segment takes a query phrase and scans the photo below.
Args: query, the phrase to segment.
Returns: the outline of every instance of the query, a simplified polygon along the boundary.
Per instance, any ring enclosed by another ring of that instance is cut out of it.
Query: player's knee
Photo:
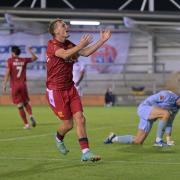
[[[76,120],[77,125],[81,126],[85,126],[86,120],[84,116],[82,115],[80,116],[78,116],[78,118]]]
[[[73,121],[66,121],[64,124],[66,128],[66,129],[71,130],[73,127]]]
[[[73,129],[73,124],[69,124],[67,127],[68,131],[69,130]]]
[[[133,144],[139,145],[143,144],[145,138],[140,137],[142,138],[136,136],[133,140]]]
[[[143,143],[143,141],[141,140],[135,139],[133,142],[133,144],[140,145],[144,144]]]
[[[163,115],[163,120],[168,120],[170,117],[170,113],[166,110],[164,110]]]

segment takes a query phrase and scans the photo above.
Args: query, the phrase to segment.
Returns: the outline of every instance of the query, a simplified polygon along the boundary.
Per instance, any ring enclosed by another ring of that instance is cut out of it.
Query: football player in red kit
[[[92,41],[92,36],[88,34],[81,37],[80,42],[76,45],[67,39],[69,36],[69,28],[64,21],[60,19],[57,19],[49,23],[49,32],[54,38],[48,41],[47,54],[47,80],[46,84],[47,88],[47,98],[50,106],[54,112],[62,121],[62,125],[58,128],[56,136],[56,144],[58,149],[61,153],[65,155],[69,152],[65,145],[63,140],[65,136],[73,127],[73,119],[76,124],[76,130],[79,142],[81,148],[82,154],[81,161],[97,161],[101,159],[100,156],[94,154],[90,151],[88,139],[86,131],[86,120],[83,114],[83,110],[81,102],[80,97],[74,85],[72,72],[73,70],[73,63],[77,61],[78,56],[88,56],[95,52],[98,49],[110,38],[111,34],[110,30],[105,30],[100,32],[100,36],[99,40],[92,45],[90,45]]]
[[[6,90],[6,85],[8,81],[9,77],[10,79],[10,83],[12,99],[13,103],[17,105],[19,112],[20,115],[24,123],[24,129],[29,129],[30,127],[29,123],[27,119],[25,109],[29,115],[29,118],[34,128],[36,126],[36,122],[33,116],[32,111],[31,104],[30,106],[26,80],[26,70],[27,64],[37,60],[37,56],[32,52],[32,48],[29,48],[28,50],[32,57],[31,58],[27,58],[19,57],[19,56],[21,53],[21,51],[19,47],[17,46],[12,46],[11,51],[12,57],[7,60],[7,66],[5,75],[3,83],[3,91],[5,94]]]

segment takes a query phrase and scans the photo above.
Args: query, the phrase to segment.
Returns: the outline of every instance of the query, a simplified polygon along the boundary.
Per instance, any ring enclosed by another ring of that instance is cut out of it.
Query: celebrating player
[[[165,90],[150,96],[141,103],[138,108],[138,114],[140,119],[136,136],[128,135],[122,136],[118,136],[113,133],[109,133],[111,134],[106,138],[104,142],[105,144],[109,144],[115,142],[117,142],[127,144],[143,144],[144,141],[148,135],[151,129],[154,122],[158,119],[159,119],[157,130],[156,139],[154,145],[155,146],[170,146],[174,145],[174,141],[171,138],[172,129],[173,121],[180,107],[180,97],[174,93],[170,91]],[[163,143],[163,137],[164,131],[166,135],[166,139],[167,143]]]
[[[81,161],[96,161],[100,160],[100,156],[95,155],[90,151],[89,146],[88,140],[85,123],[86,124],[80,97],[74,85],[72,72],[73,68],[73,64],[77,61],[78,56],[88,56],[95,52],[99,48],[110,38],[111,34],[110,30],[105,30],[100,32],[100,38],[95,44],[88,46],[92,41],[92,36],[88,34],[81,37],[80,42],[76,45],[67,39],[69,36],[69,29],[65,22],[60,19],[56,19],[49,24],[49,32],[54,38],[48,42],[47,53],[47,83],[46,81],[47,89],[47,96],[50,106],[55,113],[62,121],[62,125],[58,128],[56,137],[56,141],[57,147],[62,154],[67,154],[68,150],[65,145],[63,140],[65,136],[73,127],[73,118],[76,124],[76,130],[82,152]]]
[[[7,60],[7,65],[6,72],[4,77],[3,86],[3,91],[5,94],[6,90],[6,85],[8,81],[8,80],[10,76],[10,82],[11,92],[13,103],[17,105],[19,112],[20,115],[24,123],[24,129],[29,129],[30,127],[29,123],[27,119],[25,109],[29,115],[29,117],[33,127],[37,126],[36,125],[36,122],[33,116],[32,111],[31,104],[30,106],[28,92],[26,82],[26,71],[27,63],[30,63],[36,60],[37,60],[37,56],[32,52],[32,48],[27,49],[30,53],[32,57],[30,58],[19,57],[19,56],[21,53],[21,51],[19,47],[17,46],[12,46],[11,50],[12,56],[12,57]]]

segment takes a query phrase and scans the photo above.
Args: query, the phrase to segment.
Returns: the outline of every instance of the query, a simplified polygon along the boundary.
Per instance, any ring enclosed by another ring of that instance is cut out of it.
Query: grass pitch
[[[136,112],[136,107],[114,107],[110,108],[100,107],[88,107],[84,108],[84,113],[87,119],[87,127],[91,150],[95,153],[101,155],[102,160],[96,163],[80,161],[81,154],[76,134],[75,129],[70,132],[65,138],[65,142],[70,151],[70,153],[66,156],[59,154],[56,148],[54,140],[54,135],[60,122],[49,108],[45,106],[37,106],[33,107],[33,111],[38,123],[36,128],[29,130],[24,130],[22,127],[22,123],[19,117],[16,107],[12,106],[0,106],[0,180],[85,180],[157,180],[176,180],[180,179],[180,116],[178,115],[174,123],[173,138],[176,142],[176,146],[168,148],[162,148],[152,147],[155,138],[156,122],[149,136],[143,146],[115,144],[109,145],[104,145],[103,142],[104,138],[112,131],[118,134],[135,134],[137,129],[138,119]]]

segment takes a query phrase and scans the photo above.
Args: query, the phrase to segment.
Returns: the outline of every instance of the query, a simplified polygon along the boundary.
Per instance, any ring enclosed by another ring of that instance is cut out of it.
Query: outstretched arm
[[[56,50],[55,54],[56,56],[66,60],[74,56],[74,55],[78,55],[79,51],[88,45],[92,42],[92,36],[88,35],[83,35],[85,36],[82,36],[80,41],[79,44],[78,44],[72,48],[66,50],[61,48],[57,50]]]
[[[79,52],[79,55],[87,57],[88,56],[92,54],[104,44],[111,36],[111,31],[109,30],[101,30],[100,33],[100,39],[94,44],[93,45],[83,49]]]
[[[2,84],[2,90],[4,94],[6,91],[6,87],[10,74],[10,70],[8,66],[7,65],[5,76],[4,75],[4,80]]]
[[[32,60],[35,61],[38,59],[35,53],[32,51],[32,47],[29,47],[28,50],[32,57]]]

